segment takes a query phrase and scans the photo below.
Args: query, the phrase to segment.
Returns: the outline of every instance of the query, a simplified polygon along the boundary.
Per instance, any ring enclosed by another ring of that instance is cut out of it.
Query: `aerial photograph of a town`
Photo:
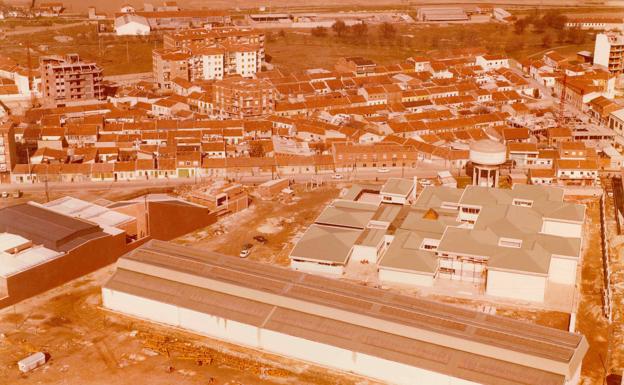
[[[624,0],[236,0],[0,0],[0,385],[624,385]]]

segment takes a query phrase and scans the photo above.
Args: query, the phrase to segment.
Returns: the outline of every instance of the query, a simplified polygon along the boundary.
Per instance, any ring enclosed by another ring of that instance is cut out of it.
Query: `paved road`
[[[80,190],[95,191],[101,191],[121,189],[168,188],[188,184],[192,184],[213,179],[211,177],[199,178],[155,179],[148,180],[105,182],[48,183],[48,192],[68,192]],[[350,182],[364,181],[385,180],[391,177],[401,177],[410,178],[416,176],[420,178],[435,178],[438,170],[443,170],[447,168],[434,168],[430,167],[415,169],[392,169],[385,173],[374,171],[362,171],[339,173],[342,179],[334,179],[333,173],[319,174],[308,174],[286,175],[282,177],[303,183],[312,181],[325,182],[352,181]],[[10,191],[20,190],[24,192],[44,192],[46,187],[44,183],[34,183],[32,184],[0,184],[0,191]],[[246,184],[258,184],[272,179],[271,174],[266,174],[254,176],[244,176],[231,173],[227,177]],[[280,178],[277,174],[273,178]]]
[[[91,24],[91,21],[82,21],[82,22],[63,24],[55,24],[51,26],[30,27],[26,27],[19,29],[11,31],[11,30],[4,32],[5,36],[14,36],[41,32],[61,30],[74,27]]]

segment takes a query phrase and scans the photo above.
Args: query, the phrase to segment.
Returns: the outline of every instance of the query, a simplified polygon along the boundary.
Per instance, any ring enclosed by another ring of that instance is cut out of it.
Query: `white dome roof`
[[[504,144],[488,139],[483,139],[470,144],[470,160],[474,163],[485,165],[501,165],[506,162],[507,153],[507,149]]]

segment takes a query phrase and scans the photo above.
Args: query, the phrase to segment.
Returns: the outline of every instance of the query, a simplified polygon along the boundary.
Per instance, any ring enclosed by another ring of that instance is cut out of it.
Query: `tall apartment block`
[[[265,80],[257,79],[251,79],[239,77],[232,77],[216,82],[213,88],[213,98],[214,108],[218,115],[230,118],[249,118],[269,115],[274,112],[275,104],[275,90],[271,84]]]
[[[16,150],[14,134],[14,127],[12,122],[8,122],[0,125],[0,183],[6,183],[10,182],[10,173],[14,164],[16,163]]]
[[[40,58],[40,66],[42,86],[42,92],[44,100],[51,104],[62,105],[86,100],[101,99],[105,98],[102,83],[103,78],[101,69],[96,63],[81,61],[78,54],[69,54],[64,57],[56,56],[48,56]]]
[[[611,74],[616,75],[620,75],[624,74],[624,33],[608,32],[606,33],[600,33],[596,35],[594,54],[594,64],[603,66],[608,69]]]

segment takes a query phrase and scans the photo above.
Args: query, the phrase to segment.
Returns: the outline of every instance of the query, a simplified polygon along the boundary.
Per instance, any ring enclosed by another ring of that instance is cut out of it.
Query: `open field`
[[[312,1],[300,0],[273,0],[269,2],[265,0],[213,0],[209,1],[197,0],[179,0],[178,4],[183,7],[196,8],[243,8],[265,6],[269,5],[274,8],[281,7],[295,7],[308,8],[318,6],[327,6],[343,7],[348,6],[369,7],[390,6],[405,7],[405,3],[398,0],[341,0],[338,6],[336,1],[328,0],[316,0]],[[123,4],[131,4],[135,6],[142,6],[143,0],[65,0],[63,2],[69,11],[75,12],[84,11],[90,6],[95,6],[103,12],[116,12]],[[588,4],[588,1],[578,0],[498,0],[487,4],[493,4],[507,6],[568,6]],[[445,4],[446,5],[469,4],[482,4],[480,0],[471,0],[459,2],[451,0],[440,0],[418,1],[413,0],[408,3],[413,6]],[[22,5],[29,4],[31,0],[5,0],[4,3]]]
[[[55,54],[77,53],[86,60],[94,60],[103,67],[106,75],[112,75],[141,72],[147,72],[152,70],[152,49],[161,46],[161,40],[154,38],[118,38],[114,36],[98,37],[95,24],[90,24],[58,30],[8,36],[0,45],[0,54],[5,55],[25,65],[27,61],[27,44],[31,45],[31,59],[34,67],[40,56]]]
[[[442,53],[449,49],[472,47],[483,47],[492,52],[505,53],[519,61],[549,49],[557,48],[563,55],[570,56],[581,50],[593,49],[593,38],[588,33],[583,44],[576,44],[561,40],[553,30],[540,33],[533,31],[529,28],[522,34],[515,33],[512,26],[494,23],[485,24],[449,25],[444,26],[428,25],[407,26],[398,28],[396,37],[392,39],[380,39],[377,28],[369,27],[368,38],[349,36],[338,38],[330,31],[328,35],[323,37],[316,37],[305,31],[286,31],[275,33],[267,39],[266,50],[272,59],[272,64],[288,70],[300,70],[308,68],[321,67],[332,68],[339,58],[347,56],[364,56],[382,65],[402,62],[410,56],[437,49]],[[545,46],[543,36],[548,36],[550,42]]]

